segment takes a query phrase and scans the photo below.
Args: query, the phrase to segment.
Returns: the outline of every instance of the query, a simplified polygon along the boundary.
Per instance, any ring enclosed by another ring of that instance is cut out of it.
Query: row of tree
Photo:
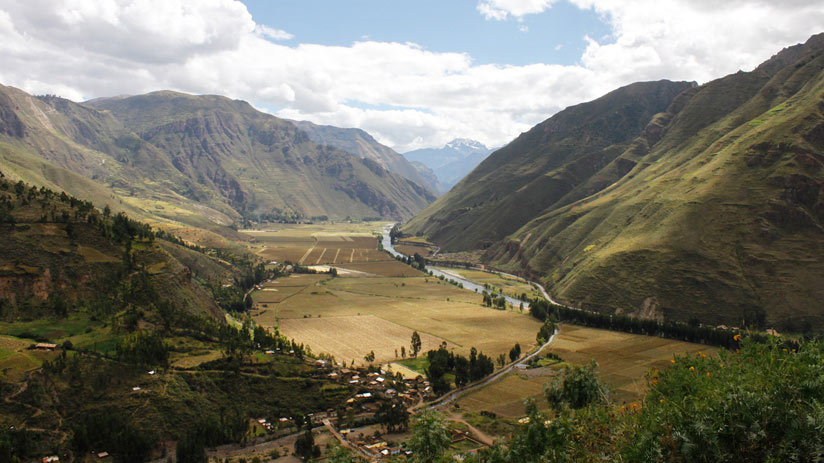
[[[652,336],[656,336],[735,349],[738,345],[737,335],[736,331],[701,325],[669,321],[663,323],[656,320],[636,318],[623,315],[615,315],[570,308],[555,304],[542,299],[536,299],[530,302],[530,311],[532,316],[540,321],[551,320],[566,322],[590,327]],[[552,334],[542,328],[545,340]],[[753,335],[760,340],[764,340],[765,336]]]

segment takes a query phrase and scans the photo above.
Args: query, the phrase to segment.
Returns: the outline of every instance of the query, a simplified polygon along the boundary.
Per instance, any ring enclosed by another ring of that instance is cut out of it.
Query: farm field
[[[44,360],[49,360],[55,357],[56,353],[31,350],[27,349],[34,341],[7,336],[0,335],[0,375],[8,381],[14,382],[21,381],[27,372],[39,368],[42,364]]]
[[[487,284],[495,288],[503,290],[505,294],[517,298],[525,292],[529,299],[542,296],[541,292],[524,281],[509,276],[478,270],[442,267],[435,267],[447,274],[452,273],[461,277],[481,285]]]
[[[399,244],[394,247],[398,252],[402,253],[408,256],[412,256],[416,253],[424,257],[430,257],[433,251],[432,248],[423,246]]]
[[[376,362],[388,362],[396,359],[395,351],[403,346],[408,350],[412,330],[417,330],[422,338],[434,340],[431,347],[424,342],[423,351],[435,347],[444,340],[457,352],[466,355],[472,346],[493,357],[506,352],[517,342],[526,350],[533,346],[540,322],[514,311],[500,311],[484,307],[479,294],[457,288],[429,276],[399,278],[388,277],[332,278],[321,280],[274,306],[264,309],[257,307],[253,312],[254,321],[264,326],[279,326],[283,334],[312,347],[313,352],[326,352],[341,360],[363,363],[363,356],[372,351],[376,352]],[[389,323],[373,330],[363,323],[352,323],[359,320],[374,320],[360,317],[368,315]],[[394,333],[393,337],[380,337],[385,333]],[[329,331],[328,335],[318,333],[321,329]]]
[[[353,270],[379,276],[395,277],[420,276],[424,274],[415,268],[392,259],[393,260],[378,262],[360,262],[339,264],[335,264],[335,267]]]
[[[651,368],[666,369],[675,355],[704,353],[710,355],[716,353],[718,349],[702,345],[647,336],[616,332],[564,324],[555,339],[544,351],[557,354],[566,362],[582,366],[594,359],[598,364],[599,377],[609,388],[611,400],[619,404],[639,400],[646,389],[646,374]],[[547,404],[543,396],[543,386],[558,372],[557,367],[545,367],[514,372],[504,378],[461,398],[459,402],[463,410],[472,412],[491,411],[507,418],[521,418],[524,414],[523,401],[530,397],[536,399],[540,408],[546,408]]]
[[[254,240],[253,251],[268,261],[288,261],[305,265],[312,265],[386,261],[391,259],[388,255],[377,250],[377,241],[374,235],[384,224],[380,222],[369,222],[354,224],[343,223],[335,224],[276,224],[268,226],[266,230],[243,230],[242,233]]]

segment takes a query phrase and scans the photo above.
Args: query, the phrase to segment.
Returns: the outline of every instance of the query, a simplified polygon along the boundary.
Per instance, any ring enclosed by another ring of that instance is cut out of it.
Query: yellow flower
[[[740,334],[736,334],[733,339],[736,341],[739,341],[741,339],[741,335]]]
[[[692,371],[696,370],[695,369],[694,366],[690,366],[689,370]]]
[[[676,362],[673,358],[671,361],[672,364],[675,364]]]
[[[707,372],[707,377],[711,377],[711,373],[709,372]]]
[[[663,403],[664,401],[664,399],[660,399],[659,403]]]
[[[724,365],[723,362],[722,364],[721,362],[720,367],[722,367],[723,369]]]

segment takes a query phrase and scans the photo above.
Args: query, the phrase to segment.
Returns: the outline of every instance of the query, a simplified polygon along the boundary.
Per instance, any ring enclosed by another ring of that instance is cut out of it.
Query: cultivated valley
[[[820,461],[824,456],[824,304],[824,34],[782,50],[753,68],[703,82],[650,80],[620,86],[597,98],[562,108],[496,150],[453,134],[422,144],[426,118],[366,97],[347,109],[318,97],[314,122],[298,121],[286,102],[304,97],[305,87],[265,87],[286,105],[278,109],[225,96],[162,90],[79,101],[0,84],[0,462],[118,463],[476,462]],[[414,142],[389,144],[389,127],[373,120],[383,110],[408,122]],[[378,131],[320,124],[337,111]],[[291,40],[266,27],[253,29],[255,38]],[[330,75],[306,72],[301,84],[334,81]]]

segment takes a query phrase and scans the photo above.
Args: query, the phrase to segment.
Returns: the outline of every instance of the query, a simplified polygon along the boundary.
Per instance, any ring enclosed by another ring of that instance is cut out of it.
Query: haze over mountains
[[[34,97],[12,87],[0,87],[0,107],[2,124],[0,132],[0,154],[6,174],[40,185],[44,185],[129,211],[133,216],[166,218],[209,228],[217,224],[227,225],[243,219],[307,218],[317,216],[361,218],[365,217],[408,218],[435,198],[425,187],[390,172],[372,158],[363,159],[333,147],[314,143],[307,134],[290,122],[257,111],[247,103],[218,96],[196,96],[166,91],[137,96],[95,99],[86,105],[55,97]]]
[[[751,72],[739,72],[700,86],[685,82],[646,82],[629,85],[588,103],[570,107],[537,126],[485,160],[479,167],[405,226],[403,231],[426,235],[446,251],[484,249],[483,260],[495,267],[540,278],[555,297],[591,308],[632,313],[646,317],[739,325],[743,321],[793,330],[824,326],[821,302],[824,298],[824,194],[824,35],[819,34],[803,44],[787,48]]]
[[[330,145],[360,157],[375,161],[388,171],[395,173],[428,188],[432,193],[440,193],[437,179],[431,169],[421,165],[412,165],[405,157],[386,146],[378,142],[369,134],[361,129],[353,128],[342,128],[325,125],[318,125],[308,121],[291,121],[302,130],[306,132],[313,141],[320,144]]]
[[[479,164],[494,150],[487,147],[478,141],[465,139],[454,139],[441,148],[428,148],[411,151],[403,154],[404,157],[415,165],[421,165],[433,171],[437,178],[439,190],[445,192],[451,189],[454,185]]]

